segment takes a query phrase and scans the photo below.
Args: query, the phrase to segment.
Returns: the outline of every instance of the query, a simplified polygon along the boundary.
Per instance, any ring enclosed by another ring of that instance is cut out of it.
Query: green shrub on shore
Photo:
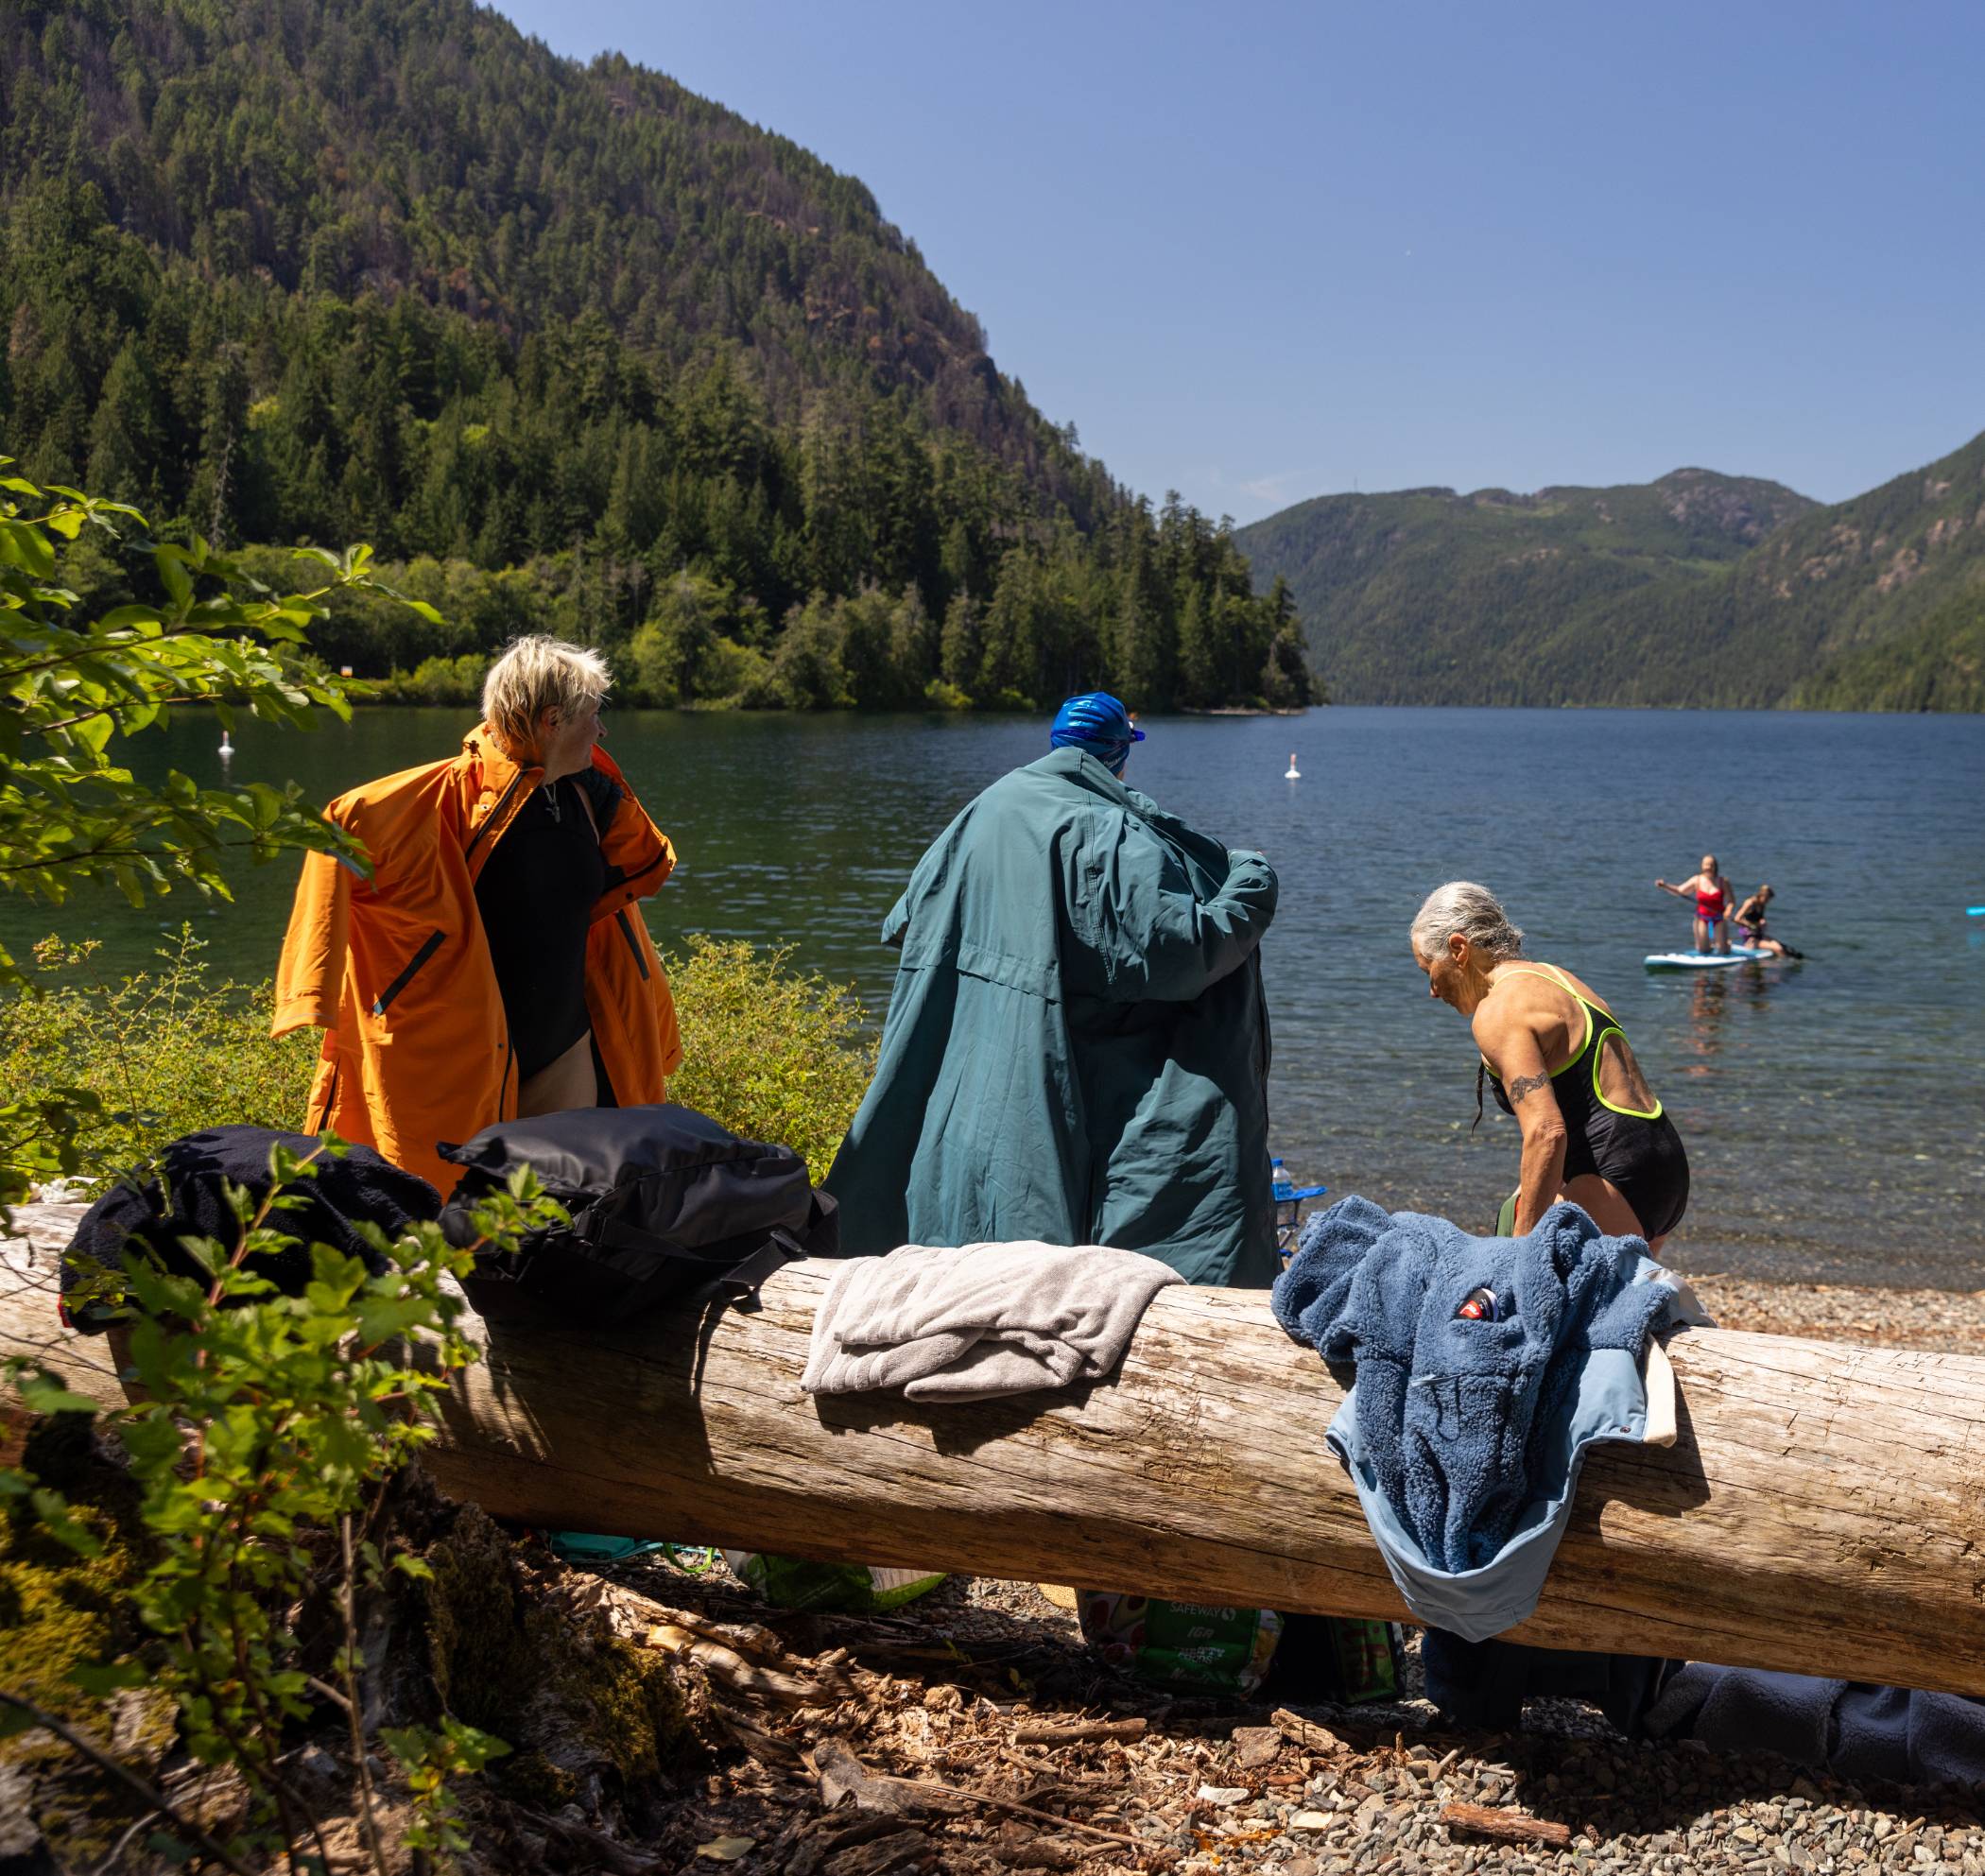
[[[849,993],[818,974],[788,970],[785,950],[759,954],[750,942],[690,935],[687,959],[666,959],[683,1034],[686,1062],[670,1085],[670,1097],[712,1116],[740,1135],[789,1145],[806,1159],[816,1181],[823,1178],[874,1069],[875,1042],[864,1031],[864,1012]]]
[[[374,696],[378,701],[443,706],[479,706],[483,684],[490,660],[482,654],[471,652],[453,656],[431,656],[423,660],[412,671],[396,670],[374,686]]]
[[[100,1110],[81,1116],[76,1149],[86,1175],[108,1176],[142,1162],[165,1140],[229,1122],[292,1128],[301,1122],[318,1049],[314,1031],[274,1040],[268,1036],[269,985],[248,985],[219,974],[206,955],[212,946],[184,924],[161,949],[153,971],[113,978],[95,960],[96,945],[48,939],[37,946],[29,990],[0,1002],[0,1083],[16,1100],[64,1088],[83,1088],[99,1097]],[[816,1179],[823,1176],[873,1069],[873,1044],[864,1039],[862,1011],[841,990],[819,976],[788,970],[784,952],[761,954],[747,942],[691,936],[686,956],[667,961],[689,1058],[669,1093],[743,1135],[788,1144],[806,1158]]]
[[[215,973],[204,955],[211,946],[186,923],[157,951],[157,969],[114,978],[99,966],[95,940],[70,944],[51,937],[36,946],[29,989],[0,1005],[0,1083],[23,1097],[60,1088],[84,1088],[98,1097],[99,1110],[80,1117],[75,1146],[87,1174],[111,1174],[145,1160],[160,1144],[184,1133],[226,1123],[294,1127],[302,1117],[317,1053],[315,1035],[298,1031],[279,1041],[268,1036],[268,986],[249,986]]]

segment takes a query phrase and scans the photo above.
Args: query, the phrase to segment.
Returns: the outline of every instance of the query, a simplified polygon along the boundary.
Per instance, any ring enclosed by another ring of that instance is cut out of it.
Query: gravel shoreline
[[[1693,1289],[1721,1328],[1971,1354],[1985,1354],[1985,1289],[1968,1292],[1924,1289],[1872,1288],[1806,1282],[1774,1283],[1719,1274],[1690,1278]]]

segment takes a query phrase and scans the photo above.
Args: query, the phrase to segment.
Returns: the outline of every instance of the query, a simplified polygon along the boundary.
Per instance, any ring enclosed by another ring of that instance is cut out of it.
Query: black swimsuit
[[[505,829],[476,880],[475,894],[509,1024],[520,1079],[526,1079],[553,1062],[588,1032],[592,1024],[585,995],[585,953],[593,908],[606,888],[607,869],[594,821],[575,778],[566,777],[550,789],[536,788]]]
[[[1557,985],[1577,1001],[1587,1021],[1584,1043],[1571,1060],[1549,1077],[1567,1132],[1563,1181],[1591,1173],[1606,1179],[1622,1194],[1649,1240],[1674,1231],[1686,1210],[1690,1182],[1688,1163],[1681,1138],[1657,1099],[1649,1111],[1620,1108],[1608,1101],[1600,1089],[1601,1055],[1609,1036],[1625,1037],[1614,1016],[1583,997],[1557,973],[1526,966],[1525,970]],[[1501,1080],[1491,1069],[1488,1073],[1496,1103],[1506,1113],[1515,1114]]]

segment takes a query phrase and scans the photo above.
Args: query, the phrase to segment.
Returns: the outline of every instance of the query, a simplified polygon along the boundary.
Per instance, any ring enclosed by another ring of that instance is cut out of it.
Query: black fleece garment
[[[317,1137],[247,1126],[225,1126],[183,1136],[165,1145],[146,1174],[129,1176],[104,1193],[82,1218],[61,1263],[63,1299],[107,1271],[121,1274],[127,1246],[147,1247],[169,1273],[198,1278],[204,1273],[178,1242],[182,1237],[212,1237],[230,1249],[239,1242],[239,1225],[225,1197],[224,1183],[246,1187],[260,1200],[270,1189],[270,1149],[280,1145],[302,1156],[319,1150]],[[259,1269],[287,1294],[300,1294],[311,1276],[309,1244],[319,1242],[363,1261],[371,1274],[382,1273],[388,1263],[360,1237],[355,1225],[368,1221],[393,1238],[413,1222],[439,1218],[440,1197],[427,1182],[393,1165],[370,1146],[353,1145],[339,1159],[326,1155],[284,1189],[302,1197],[302,1205],[272,1211],[267,1223],[300,1242],[260,1262]],[[84,1299],[67,1311],[75,1329],[99,1333],[119,1317],[116,1308]]]

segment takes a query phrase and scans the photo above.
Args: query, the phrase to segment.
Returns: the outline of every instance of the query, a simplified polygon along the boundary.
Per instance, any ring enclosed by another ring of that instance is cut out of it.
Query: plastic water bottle
[[[1280,1158],[1273,1158],[1271,1162],[1271,1187],[1273,1199],[1278,1204],[1294,1202],[1295,1187],[1293,1179],[1286,1172],[1284,1161]]]

